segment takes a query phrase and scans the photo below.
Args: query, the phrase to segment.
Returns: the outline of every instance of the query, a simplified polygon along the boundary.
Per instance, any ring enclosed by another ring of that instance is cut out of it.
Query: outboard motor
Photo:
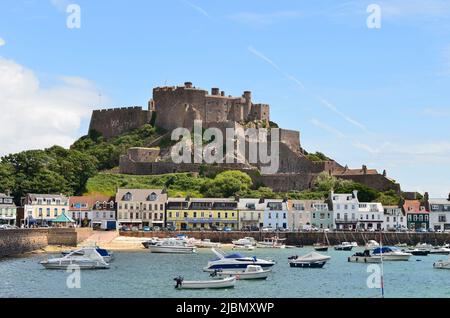
[[[182,286],[183,278],[184,277],[179,276],[175,278],[174,277],[174,281],[176,281],[176,285],[175,288],[180,288]]]

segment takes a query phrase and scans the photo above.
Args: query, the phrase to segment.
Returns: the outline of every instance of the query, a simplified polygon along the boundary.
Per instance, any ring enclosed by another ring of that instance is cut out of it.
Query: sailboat
[[[318,242],[313,245],[315,250],[316,251],[320,251],[324,252],[328,251],[329,245],[330,245],[329,242],[327,235],[327,234],[324,230],[324,236],[326,240],[327,244],[321,243]]]

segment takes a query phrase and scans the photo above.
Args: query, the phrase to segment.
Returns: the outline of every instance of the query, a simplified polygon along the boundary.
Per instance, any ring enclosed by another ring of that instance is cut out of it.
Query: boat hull
[[[384,262],[385,261],[409,261],[409,260],[412,255],[389,255],[383,254],[382,258]],[[377,256],[379,255],[375,255],[373,256]]]
[[[381,263],[381,257],[372,256],[366,257],[368,256],[352,256],[348,258],[348,262],[357,263]]]
[[[228,277],[235,276],[237,280],[262,280],[267,279],[268,275],[269,277],[270,270],[263,270],[265,271],[257,272],[237,272],[229,271],[217,272],[217,277]]]
[[[328,251],[328,247],[315,247],[315,249],[314,247],[315,251],[320,251],[324,252]]]
[[[289,263],[290,267],[305,268],[323,268],[327,261],[319,261],[317,262],[291,262]]]
[[[336,246],[333,248],[337,251],[351,251],[353,248],[353,246]]]
[[[195,247],[175,246],[160,246],[150,245],[148,248],[151,253],[162,253],[183,254],[191,254],[196,252],[196,248]]]
[[[65,270],[69,268],[74,268],[86,270],[93,269],[109,269],[111,265],[107,264],[104,264],[96,262],[88,263],[75,263],[77,262],[71,263],[66,263],[46,262],[41,262],[41,264],[44,268],[49,269],[61,269]]]
[[[205,268],[204,267],[204,271],[208,272],[212,272],[216,270],[237,271],[244,271],[247,267],[249,265],[258,265],[262,267],[264,269],[269,269],[275,264],[271,263],[267,263],[269,264],[264,263],[252,262],[241,262],[243,263],[239,263],[231,264],[233,263],[225,264],[211,264]]]
[[[446,261],[439,261],[433,264],[433,266],[434,268],[439,269],[450,269],[450,262]]]
[[[183,281],[180,286],[176,288],[178,289],[213,289],[232,288],[234,287],[236,279],[236,277],[228,277],[230,278],[219,279],[221,280],[199,281]]]

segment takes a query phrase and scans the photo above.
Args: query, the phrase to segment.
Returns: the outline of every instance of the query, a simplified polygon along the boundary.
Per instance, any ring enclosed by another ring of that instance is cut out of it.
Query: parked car
[[[232,230],[233,229],[229,227],[226,227],[222,229],[224,230],[222,231],[227,232],[231,232]]]
[[[423,228],[418,228],[420,229],[416,229],[416,232],[423,233],[427,232],[427,229]]]
[[[169,225],[166,227],[167,231],[176,231],[176,227],[172,225]]]
[[[154,226],[153,229],[153,231],[159,231],[162,229],[158,226]]]
[[[143,229],[143,231],[148,232],[152,230],[151,227],[147,226],[144,226]]]
[[[120,230],[123,231],[131,231],[131,229],[130,228],[126,226],[122,226]]]
[[[272,228],[268,227],[264,227],[260,230],[263,232],[270,232],[274,231]]]
[[[131,229],[131,231],[136,232],[140,231],[138,230],[140,229],[136,226],[133,226]]]

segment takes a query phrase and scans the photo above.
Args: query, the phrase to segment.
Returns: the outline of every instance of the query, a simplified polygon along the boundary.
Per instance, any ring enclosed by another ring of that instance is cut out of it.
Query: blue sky
[[[98,0],[1,0],[0,5],[0,110],[3,115],[0,120],[0,154],[56,144],[66,146],[86,132],[91,109],[117,106],[146,105],[154,86],[180,84],[188,80],[202,88],[219,87],[232,95],[239,95],[245,90],[251,90],[255,101],[271,104],[271,118],[285,128],[300,130],[302,146],[309,151],[322,151],[342,164],[357,167],[366,164],[381,171],[386,168],[389,176],[399,181],[405,190],[429,191],[432,196],[447,196],[450,190],[450,1],[441,0],[343,1],[299,1],[237,0],[217,1],[195,0],[140,1]],[[79,4],[81,11],[81,29],[68,29],[66,7],[69,3]],[[380,29],[367,29],[367,6],[373,3],[380,5],[382,16]]]

